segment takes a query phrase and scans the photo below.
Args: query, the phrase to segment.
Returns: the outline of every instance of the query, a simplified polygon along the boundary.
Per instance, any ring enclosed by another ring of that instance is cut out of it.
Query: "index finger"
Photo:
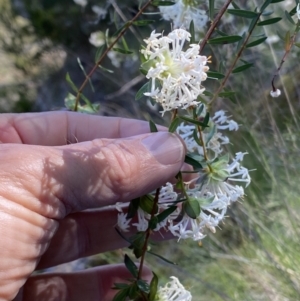
[[[138,120],[115,117],[105,117],[101,116],[84,114],[73,112],[61,112],[30,113],[18,114],[4,114],[0,115],[0,142],[5,143],[18,143],[49,146],[56,146],[92,140],[99,138],[123,138],[143,134],[149,132],[149,126],[147,122]]]

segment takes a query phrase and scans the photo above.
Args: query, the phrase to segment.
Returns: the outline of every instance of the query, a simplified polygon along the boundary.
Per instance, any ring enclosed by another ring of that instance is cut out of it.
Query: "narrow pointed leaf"
[[[149,284],[145,281],[141,279],[138,279],[140,280],[136,280],[138,281],[136,282],[139,289],[143,292],[147,294],[151,293],[150,292],[150,288]]]
[[[116,48],[113,48],[114,51],[122,54],[131,54],[134,52],[132,51],[131,51],[120,48],[114,47]]]
[[[158,220],[158,223],[162,222],[164,220],[170,215],[177,209],[177,206],[170,206],[170,207],[166,209],[162,212],[156,216]]]
[[[289,11],[288,13],[285,9],[285,15],[287,19],[292,25],[296,25],[295,21],[293,19],[289,13]]]
[[[228,9],[227,11],[228,13],[233,15],[251,19],[257,17],[259,14],[255,12],[245,10],[237,9]]]
[[[197,170],[203,169],[202,168],[202,166],[198,161],[191,157],[191,155],[186,155],[185,158],[184,162],[192,166]]]
[[[214,2],[216,1],[212,0],[209,0],[209,16],[210,20],[213,20],[214,18],[214,7],[215,3]]]
[[[169,260],[158,254],[154,253],[153,252],[148,250],[147,253],[148,253],[159,258],[168,263],[173,265],[177,265],[176,263]]]
[[[290,31],[287,31],[285,38],[285,49],[287,52],[290,46]]]
[[[133,218],[136,214],[138,210],[140,201],[140,198],[136,198],[136,199],[131,200],[129,204],[128,210],[126,218],[127,219]]]
[[[268,37],[265,37],[261,38],[247,44],[246,47],[246,48],[250,48],[258,45],[264,42],[267,38]]]
[[[128,294],[128,290],[126,289],[127,290],[122,290],[117,293],[114,297],[112,301],[126,301]]]
[[[262,26],[274,24],[280,21],[282,18],[278,17],[276,18],[274,18],[262,21],[257,23],[257,26]]]
[[[152,271],[153,275],[153,276],[150,283],[150,290],[149,297],[149,301],[154,301],[157,293],[158,287],[158,279],[157,275],[153,272]]]
[[[136,94],[135,99],[136,100],[137,100],[141,99],[144,95],[144,93],[146,93],[150,91],[150,83],[149,81],[143,85]]]
[[[170,6],[176,4],[176,2],[172,1],[153,1],[151,4],[154,6]]]
[[[107,47],[105,43],[104,45],[103,45],[99,47],[98,48],[95,55],[95,63],[97,63],[102,55],[106,49]]]
[[[253,63],[247,63],[249,64],[245,64],[236,68],[232,71],[233,75],[235,73],[238,73],[246,70],[253,66]]]
[[[150,132],[154,133],[152,132],[158,132],[158,130],[155,123],[150,119],[149,122]]]
[[[168,130],[170,133],[174,133],[179,125],[181,121],[179,117],[175,117],[175,118],[171,123]]]
[[[191,35],[190,40],[190,44],[195,44],[196,40],[195,39],[195,31],[194,26],[194,22],[193,20],[190,22],[189,31]]]
[[[233,1],[232,0],[232,4],[235,9],[240,9],[240,7]]]
[[[200,215],[200,211],[201,211],[200,205],[197,199],[195,199],[191,198],[183,203],[183,207],[186,214],[193,219],[195,219]]]
[[[74,82],[72,80],[69,73],[67,73],[66,76],[66,80],[70,86],[73,90],[74,92],[78,92],[78,89]]]
[[[263,12],[272,1],[273,0],[266,0],[263,4],[260,10],[260,12]]]
[[[151,214],[154,209],[155,214],[158,210],[157,205],[154,204],[154,201],[152,196],[150,195],[144,195],[146,196],[142,196],[140,199],[139,205],[141,209],[145,211],[146,213]],[[155,205],[155,208],[152,207]]]
[[[134,20],[133,25],[138,26],[145,26],[153,23],[157,21],[153,20],[137,20],[139,21],[135,21]]]
[[[134,262],[133,262],[127,254],[125,254],[124,261],[125,265],[127,269],[132,275],[135,278],[139,277],[138,276],[138,269]]]
[[[243,37],[239,36],[235,35],[237,36],[231,36],[221,37],[215,38],[208,40],[208,43],[213,45],[218,44],[228,44],[237,42],[241,40],[242,38]]]
[[[201,121],[192,119],[192,118],[184,116],[179,116],[179,118],[187,122],[197,125],[197,126],[208,127],[208,125]]]
[[[225,77],[225,75],[215,71],[208,71],[207,74],[208,78],[210,78],[221,79]]]

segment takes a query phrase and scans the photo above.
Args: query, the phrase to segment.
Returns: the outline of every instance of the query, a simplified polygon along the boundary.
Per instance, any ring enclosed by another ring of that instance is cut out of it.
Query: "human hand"
[[[126,242],[117,234],[114,228],[117,220],[117,211],[113,205],[117,202],[125,202],[149,192],[162,185],[176,175],[183,163],[185,151],[184,146],[176,135],[167,132],[149,133],[148,123],[134,120],[86,115],[67,112],[53,112],[36,114],[4,115],[0,116],[0,158],[1,165],[0,174],[0,300],[61,300],[101,300],[106,301],[111,300],[114,293],[111,289],[113,283],[130,277],[123,265],[104,266],[70,274],[38,274],[30,276],[33,271],[53,266],[79,258],[125,246]],[[150,272],[146,270],[144,277],[151,277]]]

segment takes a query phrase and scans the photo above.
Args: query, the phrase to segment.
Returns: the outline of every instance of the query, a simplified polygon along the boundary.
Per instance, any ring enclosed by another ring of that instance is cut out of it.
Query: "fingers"
[[[3,114],[0,118],[0,142],[5,143],[18,143],[51,146],[63,145],[101,138],[124,138],[149,132],[149,124],[144,121],[113,117],[107,117],[69,112],[47,112],[45,113],[11,114]]]
[[[117,291],[111,289],[115,283],[126,283],[125,279],[132,278],[132,277],[123,265],[111,265],[90,269],[85,271],[69,274],[41,274],[29,278],[23,289],[13,301],[24,301],[43,300],[48,301],[52,300],[67,301],[80,301],[84,300],[95,301],[111,301],[117,292]],[[145,268],[142,279],[149,281],[152,277],[149,269]]]
[[[76,259],[92,255],[125,247],[130,244],[120,236],[115,229],[117,223],[118,213],[114,206],[100,210],[90,211],[72,214],[68,216],[60,222],[59,227],[57,231],[52,239],[48,249],[42,257],[36,269],[42,269],[50,267],[75,260]],[[166,233],[162,233],[163,231],[153,233],[151,238],[156,240],[169,239],[173,237],[170,232]],[[133,228],[131,232],[124,233],[125,237],[129,237],[135,233],[137,229]]]
[[[0,188],[0,195],[46,217],[59,219],[70,213],[113,204],[117,202],[126,202],[151,191],[162,185],[170,179],[174,177],[181,167],[184,159],[185,149],[181,141],[176,135],[165,132],[146,134],[124,139],[102,139],[59,147],[47,147],[12,144],[2,144],[0,148],[0,157],[2,164],[0,172],[0,178],[4,179]]]

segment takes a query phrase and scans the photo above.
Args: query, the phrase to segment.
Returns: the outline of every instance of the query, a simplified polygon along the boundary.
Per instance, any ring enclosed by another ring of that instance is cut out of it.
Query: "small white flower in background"
[[[105,36],[103,32],[101,31],[97,31],[92,33],[91,32],[89,40],[90,44],[91,44],[96,47],[98,47],[102,46],[105,42]]]
[[[185,289],[184,287],[176,277],[172,276],[171,281],[167,283],[164,287],[160,287],[157,292],[155,299],[155,301],[190,301],[192,300],[192,296],[190,292]]]
[[[163,18],[168,21],[172,21],[173,28],[179,28],[188,29],[192,20],[194,21],[194,27],[196,32],[204,31],[206,25],[208,20],[208,17],[205,10],[198,9],[199,4],[197,0],[177,0],[175,5],[167,6],[160,6],[159,8]]]
[[[93,5],[92,7],[92,11],[96,14],[99,19],[99,20],[104,19],[107,13],[107,9],[101,7],[97,5]]]
[[[76,4],[81,6],[84,7],[87,5],[88,1],[86,0],[73,0]]]
[[[201,86],[201,82],[207,78],[206,72],[210,69],[206,66],[208,57],[199,55],[199,44],[190,44],[188,49],[185,52],[183,49],[185,42],[190,41],[190,33],[183,29],[175,29],[165,37],[158,34],[153,31],[149,39],[144,40],[147,45],[145,49],[141,50],[147,61],[142,65],[142,68],[147,68],[147,73],[146,77],[151,80],[151,91],[143,94],[152,98],[163,106],[163,113],[180,107],[184,109],[200,103],[197,98],[205,89]]]
[[[270,93],[271,97],[276,98],[280,96],[281,94],[281,93],[280,89],[276,89],[274,92],[273,89]]]
[[[296,11],[298,19],[300,20],[300,3],[298,3]]]

